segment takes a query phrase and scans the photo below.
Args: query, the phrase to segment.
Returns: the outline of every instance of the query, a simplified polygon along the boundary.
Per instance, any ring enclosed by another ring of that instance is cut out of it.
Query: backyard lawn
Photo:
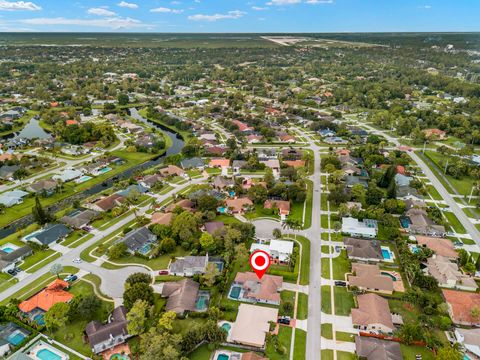
[[[416,346],[409,346],[402,344],[401,345],[401,351],[404,358],[405,359],[415,359],[417,354],[422,356],[422,360],[432,360],[435,358],[433,352],[427,348]]]

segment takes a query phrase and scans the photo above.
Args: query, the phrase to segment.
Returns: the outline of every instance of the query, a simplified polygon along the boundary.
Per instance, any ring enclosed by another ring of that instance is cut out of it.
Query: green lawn
[[[276,337],[276,342],[274,337],[270,337],[268,342],[267,340],[265,353],[269,360],[283,360],[289,358],[292,333],[292,328],[285,326],[280,326],[278,335]],[[280,348],[281,349],[285,350],[284,354],[279,352]]]
[[[428,185],[427,188],[428,193],[429,193],[434,200],[442,200],[442,198],[440,194],[438,192],[432,185]]]
[[[329,225],[328,216],[326,215],[321,215],[321,227],[324,229],[329,229]]]
[[[330,323],[322,323],[321,326],[321,336],[327,339],[333,339],[333,325]]]
[[[333,350],[325,349],[323,350],[321,350],[321,359],[324,360],[333,360],[334,358]]]
[[[334,287],[335,305],[335,311],[336,315],[346,316],[350,315],[352,309],[355,305],[353,295],[349,292],[348,292],[346,288],[340,287]]]
[[[303,293],[299,293],[297,308],[297,319],[303,320],[307,318],[308,314],[308,295],[307,295]]]
[[[435,358],[433,352],[427,348],[416,346],[409,346],[402,344],[400,344],[401,348],[401,351],[404,359],[415,359],[416,354],[417,355],[422,355],[422,360],[432,360]]]
[[[329,279],[330,279],[330,259],[326,258],[322,258],[321,261],[322,274],[322,278]]]
[[[56,340],[87,356],[91,356],[91,347],[83,342],[83,334],[86,324],[90,321],[86,319],[75,318],[63,328],[58,329],[49,335]],[[93,294],[93,286],[85,282],[79,281],[74,284],[68,291],[76,296],[81,295],[88,295]],[[107,320],[108,315],[113,309],[113,303],[106,302],[102,301],[102,304],[95,314],[92,318],[101,321]]]
[[[337,331],[336,334],[336,339],[337,341],[354,342],[355,340],[355,334],[353,334],[345,332]]]
[[[350,261],[348,260],[346,250],[342,250],[340,256],[337,257],[332,259],[333,265],[333,279],[338,280],[345,280],[345,274],[350,271]]]
[[[300,329],[296,329],[295,332],[294,356],[294,360],[295,359],[301,360],[306,358],[305,354],[306,352],[306,332]]]
[[[305,285],[309,284],[310,270],[310,241],[306,238],[302,236],[296,235],[297,236],[283,237],[286,239],[295,240],[302,244],[302,256],[300,274],[300,284]]]
[[[208,344],[204,344],[188,355],[188,359],[193,360],[210,360],[211,355],[213,351],[209,349]]]
[[[270,218],[278,220],[280,219],[280,215],[273,214],[271,209],[264,209],[263,204],[256,204],[253,211],[248,211],[250,212],[245,213],[244,217],[250,220],[258,218]],[[303,203],[302,205],[302,210],[303,208]],[[280,228],[280,223],[279,226]]]
[[[61,257],[63,255],[59,252],[57,252],[53,255],[43,260],[42,260],[33,266],[27,269],[26,267],[24,270],[29,273],[33,273],[39,270],[44,267],[53,262],[57,259]]]
[[[22,263],[21,264],[22,269],[27,271],[30,272],[29,268],[36,265],[37,264],[49,256],[54,255],[55,251],[51,249],[47,249],[47,250],[40,251],[36,251],[30,256],[24,259]]]
[[[331,305],[331,287],[329,286],[322,286],[321,289],[321,306],[322,312],[329,314],[333,313],[332,312]]]
[[[462,234],[466,233],[466,231],[464,227],[460,222],[456,216],[453,212],[443,212],[443,213],[447,219],[449,224],[453,230],[454,232]]]
[[[295,299],[295,292],[291,291],[283,290],[281,293],[281,305],[285,302],[289,302],[293,305],[294,305]],[[284,311],[283,307],[281,306],[280,307],[279,312],[279,316],[286,316],[293,317],[293,310],[288,312]]]
[[[355,354],[347,352],[339,351],[337,351],[337,360],[355,360],[356,358]]]
[[[120,265],[118,266],[105,262],[101,266],[108,269],[116,269],[123,264],[133,263],[146,265],[154,270],[162,270],[167,268],[169,263],[172,256],[184,256],[189,253],[180,247],[178,247],[174,254],[168,254],[162,255],[156,258],[151,259],[147,259],[140,257],[132,255],[111,261]]]

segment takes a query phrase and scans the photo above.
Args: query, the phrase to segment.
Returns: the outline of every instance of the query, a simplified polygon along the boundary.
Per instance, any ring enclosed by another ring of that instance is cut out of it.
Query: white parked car
[[[73,258],[73,262],[76,263],[80,263],[83,261],[79,258],[75,258],[74,260]]]

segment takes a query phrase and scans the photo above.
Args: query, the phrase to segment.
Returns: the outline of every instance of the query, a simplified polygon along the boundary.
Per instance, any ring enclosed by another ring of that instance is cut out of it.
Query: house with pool
[[[102,323],[96,320],[90,322],[86,325],[85,334],[92,350],[95,354],[99,354],[111,349],[115,348],[125,343],[131,336],[128,332],[127,323],[127,310],[122,306],[120,306],[115,308],[109,317],[106,323]]]
[[[153,244],[156,243],[157,236],[150,231],[147,227],[141,227],[127,233],[123,238],[117,241],[117,243],[125,243],[127,247],[128,252],[132,254],[139,253],[145,256],[149,254]]]
[[[349,259],[356,260],[364,262],[388,262],[393,263],[395,256],[394,254],[388,246],[382,246],[378,240],[372,240],[353,238],[344,238],[343,242],[345,247],[347,251],[347,255]]]
[[[275,305],[279,305],[281,300],[280,295],[283,285],[283,277],[265,274],[260,280],[254,272],[238,272],[235,278],[230,289],[228,297],[233,300],[245,302],[270,304]]]
[[[199,284],[191,279],[185,279],[175,282],[165,282],[162,287],[161,295],[168,298],[165,309],[167,311],[172,311],[179,315],[183,315],[189,312],[203,312],[207,310],[210,298],[209,292],[205,291],[199,290]]]
[[[0,324],[0,357],[5,356],[11,349],[20,345],[31,335],[31,332],[24,328],[12,322],[7,322],[9,323]]]
[[[54,305],[59,302],[68,303],[73,299],[74,295],[66,291],[69,287],[69,283],[60,279],[56,279],[45,288],[35,294],[26,300],[21,302],[18,307],[24,316],[40,325],[44,325],[43,315]]]
[[[40,245],[46,245],[48,246],[53,243],[56,243],[66,238],[72,231],[72,230],[63,224],[57,224],[49,224],[41,229],[34,232],[22,238],[22,241],[27,242],[34,242]]]
[[[10,357],[9,360],[69,360],[70,356],[63,351],[44,340],[38,340],[33,344],[26,349],[21,351],[17,352]]]
[[[170,275],[190,277],[194,276],[196,274],[204,274],[206,270],[207,266],[209,262],[209,257],[207,252],[206,256],[189,256],[177,258],[174,262],[170,263],[169,270]]]
[[[0,249],[0,270],[3,272],[7,272],[14,269],[17,263],[24,259],[26,257],[32,254],[32,249],[28,245],[21,247],[15,245],[10,243],[8,243],[3,245]]]

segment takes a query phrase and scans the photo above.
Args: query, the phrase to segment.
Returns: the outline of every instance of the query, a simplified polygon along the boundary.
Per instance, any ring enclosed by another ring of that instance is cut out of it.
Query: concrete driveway
[[[282,226],[280,222],[280,221],[273,220],[269,219],[258,219],[256,220],[252,220],[252,224],[255,226],[256,230],[256,235],[258,238],[265,239],[272,239],[273,237],[273,230],[277,228],[281,230],[282,230]]]

